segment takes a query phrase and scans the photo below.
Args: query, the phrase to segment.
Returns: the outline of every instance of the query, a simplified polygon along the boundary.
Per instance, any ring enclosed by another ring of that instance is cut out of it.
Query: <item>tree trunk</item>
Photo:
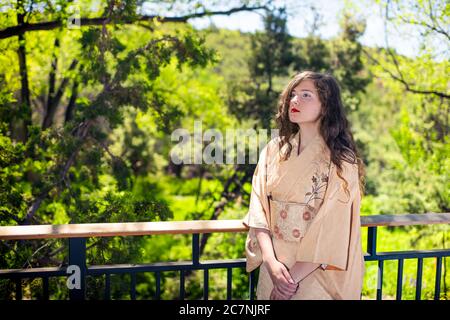
[[[26,61],[26,42],[24,33],[20,33],[18,36],[19,45],[17,53],[18,53],[19,65],[21,84],[21,92],[19,102],[19,111],[17,115],[17,119],[13,120],[12,128],[14,128],[12,132],[12,138],[26,143],[28,136],[28,130],[27,126],[31,124],[31,112],[30,95],[28,81],[28,77]],[[25,15],[22,1],[18,1],[18,12],[17,17],[18,25],[23,24]]]
[[[70,97],[69,102],[66,109],[65,116],[65,124],[73,119],[73,114],[75,106],[75,104],[78,94],[78,86],[79,84],[77,80],[75,80],[72,87],[72,92]]]
[[[49,127],[50,127],[53,120],[53,114],[52,110],[55,91],[55,86],[57,69],[59,45],[59,40],[60,39],[56,38],[54,44],[54,51],[52,57],[50,74],[49,75],[49,88],[47,100],[46,107],[44,111],[44,116],[42,128],[44,130]]]

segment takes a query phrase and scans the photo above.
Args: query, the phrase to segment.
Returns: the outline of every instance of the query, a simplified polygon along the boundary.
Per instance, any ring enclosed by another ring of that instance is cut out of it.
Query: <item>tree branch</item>
[[[412,88],[410,84],[403,78],[402,74],[398,76],[394,74],[389,70],[382,66],[380,62],[376,59],[371,56],[364,48],[363,51],[368,58],[378,65],[387,73],[391,76],[391,78],[402,83],[407,91],[417,94],[424,94],[435,95],[442,98],[449,99],[450,95],[445,93],[433,90],[424,90],[416,89]]]
[[[446,16],[443,12],[438,12],[438,15],[433,14],[433,6],[430,0],[428,0],[428,11],[425,7],[425,3],[423,4],[424,8],[418,8],[417,6],[418,11],[418,15],[424,14],[422,15],[426,16],[422,19],[417,18],[416,20],[408,18],[402,15],[398,15],[395,17],[404,23],[424,27],[430,30],[440,34],[444,36],[450,41],[450,36],[449,31],[444,29],[439,23],[438,17]],[[390,21],[395,21],[395,18],[385,17]],[[390,6],[390,1],[387,2],[386,10],[388,10],[389,4]],[[427,17],[429,20],[429,22],[426,21]]]
[[[410,84],[406,81],[400,68],[398,61],[389,44],[388,38],[387,21],[391,20],[389,17],[389,5],[390,1],[389,0],[385,9],[384,32],[386,49],[394,64],[398,75],[395,74],[389,70],[384,67],[363,48],[362,49],[366,56],[380,66],[381,66],[384,71],[390,75],[393,79],[402,83],[407,91],[417,94],[422,94],[435,95],[441,98],[449,99],[450,95],[445,93],[433,90],[421,90],[412,88]]]
[[[438,27],[431,25],[424,21],[415,21],[407,19],[404,17],[400,17],[400,20],[405,23],[409,24],[414,25],[425,27],[440,34],[444,36],[450,41],[450,34],[440,27],[441,26]]]
[[[237,12],[261,10],[261,9],[268,10],[268,6],[254,6],[254,7],[243,5],[244,6],[223,11],[206,11],[178,17],[163,17],[155,15],[145,15],[138,17],[135,21],[127,22],[121,21],[118,23],[129,24],[138,21],[151,21],[154,19],[161,23],[171,22],[184,23],[188,21],[189,19],[215,15],[230,15]],[[55,20],[56,21],[51,21],[35,23],[23,23],[0,30],[0,39],[3,39],[33,31],[52,30],[60,27],[64,25],[65,21],[61,21]],[[96,26],[103,25],[105,22],[110,23],[114,23],[113,21],[109,21],[110,17],[100,17],[96,18],[80,18],[80,26]]]

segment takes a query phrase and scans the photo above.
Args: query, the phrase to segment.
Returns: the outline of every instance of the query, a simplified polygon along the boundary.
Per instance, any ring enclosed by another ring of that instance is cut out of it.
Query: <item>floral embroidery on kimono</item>
[[[287,241],[300,241],[305,235],[310,225],[317,214],[321,205],[323,202],[328,183],[329,170],[331,165],[330,161],[325,161],[322,159],[314,161],[315,169],[311,174],[310,187],[305,194],[303,202],[292,202],[274,201],[269,194],[270,209],[275,216],[275,224],[273,230],[274,236],[279,239]]]

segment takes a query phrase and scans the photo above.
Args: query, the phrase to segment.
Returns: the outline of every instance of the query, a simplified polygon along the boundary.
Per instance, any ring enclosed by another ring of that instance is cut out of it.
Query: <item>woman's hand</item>
[[[270,233],[268,230],[259,228],[254,228],[256,237],[262,252],[262,258],[271,278],[275,290],[271,293],[271,299],[290,299],[295,293],[297,289],[297,285],[292,278],[291,275],[285,265],[278,261],[275,256]]]
[[[296,293],[298,286],[294,281],[285,265],[278,261],[278,260],[274,258],[265,262],[274,287],[271,294],[270,299],[273,300],[288,300]]]

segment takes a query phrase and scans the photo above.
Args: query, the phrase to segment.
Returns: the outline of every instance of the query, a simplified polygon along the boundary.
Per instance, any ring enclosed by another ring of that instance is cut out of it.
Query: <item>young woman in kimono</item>
[[[276,119],[280,135],[273,139],[262,149],[253,177],[249,210],[242,222],[249,228],[245,248],[247,260],[246,268],[249,273],[260,266],[256,295],[256,299],[296,299],[300,300],[315,299],[360,299],[365,268],[360,233],[360,203],[363,192],[364,169],[345,115],[338,84],[331,75],[305,71],[295,76],[280,95]]]

